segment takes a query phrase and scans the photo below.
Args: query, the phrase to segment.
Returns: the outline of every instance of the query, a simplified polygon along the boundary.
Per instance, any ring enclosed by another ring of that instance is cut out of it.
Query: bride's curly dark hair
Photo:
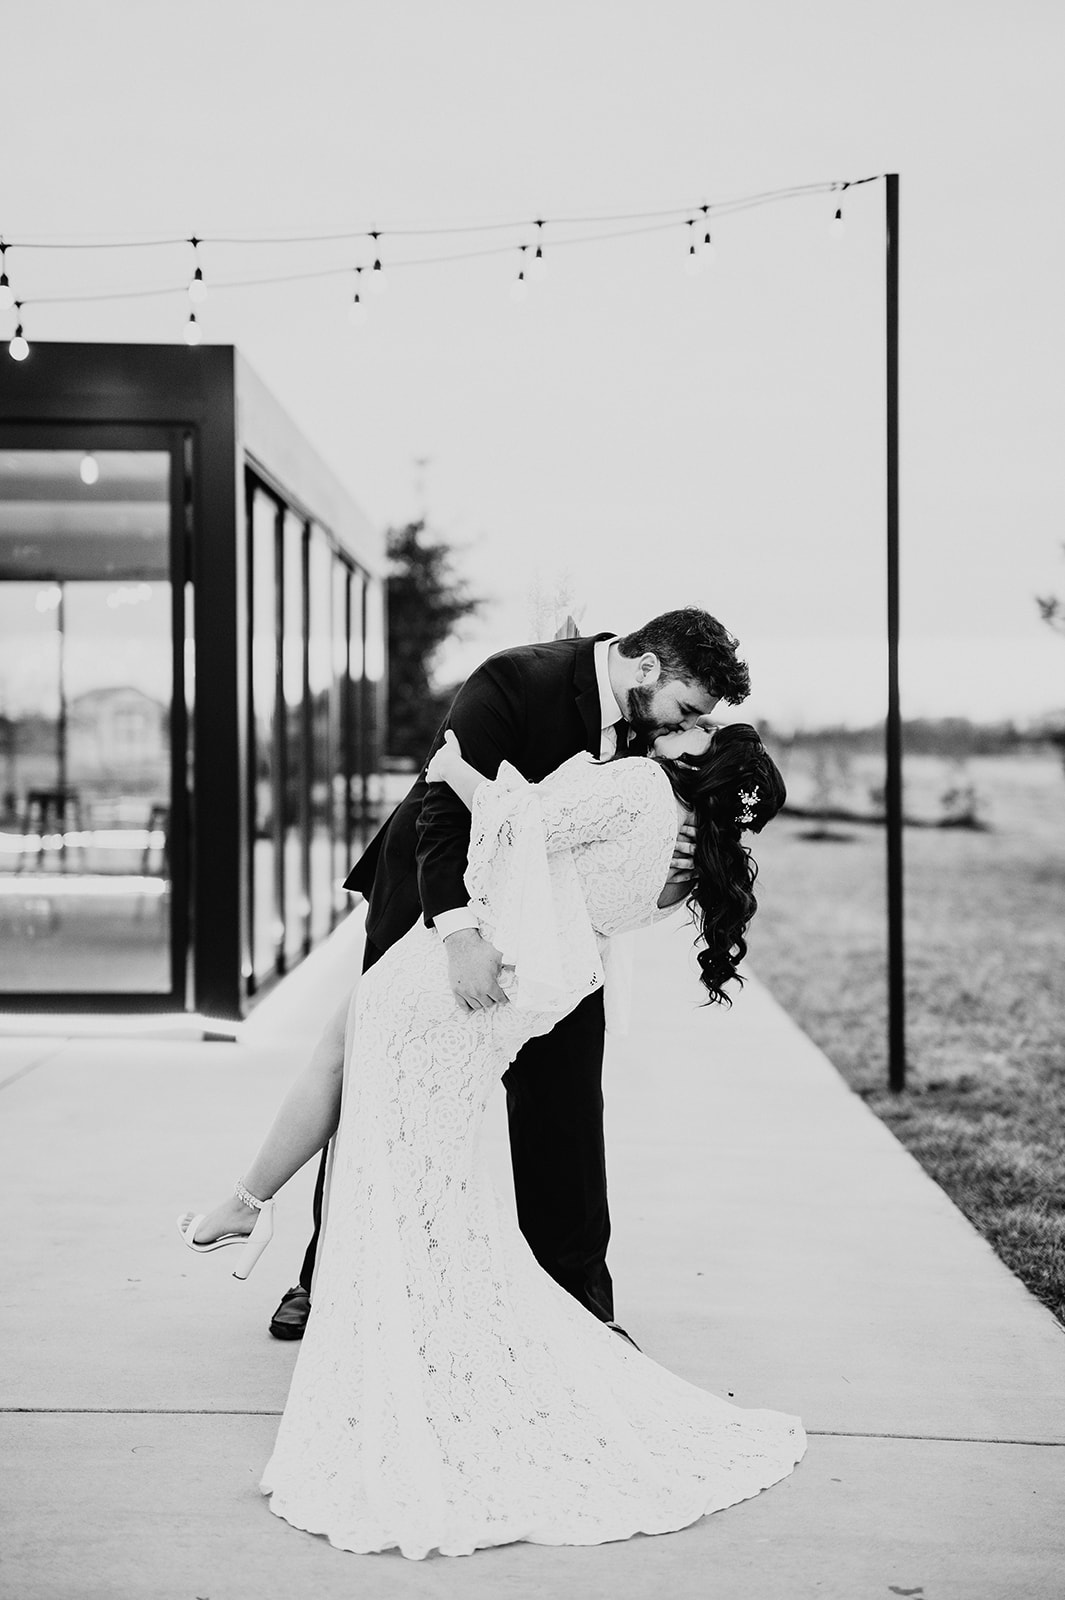
[[[742,831],[759,832],[784,804],[787,792],[781,775],[752,725],[730,723],[719,728],[706,752],[699,757],[685,756],[663,763],[677,796],[695,813],[695,882],[688,899],[698,930],[700,977],[712,1003],[732,1004],[723,987],[729,981],[744,982],[736,970],[747,953],[745,934],[758,905],[753,890],[758,867],[741,838]]]

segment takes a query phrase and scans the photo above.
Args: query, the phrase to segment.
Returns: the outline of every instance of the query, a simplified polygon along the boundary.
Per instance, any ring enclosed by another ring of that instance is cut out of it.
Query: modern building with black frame
[[[26,362],[0,362],[0,1010],[187,1010],[230,1020],[330,932],[352,903],[340,884],[374,820],[373,775],[378,771],[384,695],[383,539],[233,348],[37,343]]]

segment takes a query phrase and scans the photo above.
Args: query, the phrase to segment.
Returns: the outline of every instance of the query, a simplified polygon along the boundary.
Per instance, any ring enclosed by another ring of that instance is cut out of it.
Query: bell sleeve
[[[603,984],[603,972],[598,943],[585,904],[567,836],[560,838],[546,824],[539,786],[529,784],[508,762],[502,762],[496,779],[480,784],[473,797],[470,846],[465,881],[472,908],[501,954],[503,965],[515,969],[515,1004],[532,1009],[552,1009],[579,990],[587,992]]]

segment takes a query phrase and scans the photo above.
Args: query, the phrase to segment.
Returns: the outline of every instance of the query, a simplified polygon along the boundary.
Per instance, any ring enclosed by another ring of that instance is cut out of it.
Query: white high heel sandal
[[[177,1218],[177,1228],[186,1246],[197,1253],[207,1253],[226,1246],[239,1244],[245,1247],[232,1275],[239,1280],[246,1279],[273,1236],[274,1210],[275,1203],[273,1199],[262,1201],[254,1197],[239,1180],[233,1192],[241,1202],[259,1213],[250,1234],[226,1233],[209,1242],[197,1243],[193,1237],[207,1214],[184,1213]]]

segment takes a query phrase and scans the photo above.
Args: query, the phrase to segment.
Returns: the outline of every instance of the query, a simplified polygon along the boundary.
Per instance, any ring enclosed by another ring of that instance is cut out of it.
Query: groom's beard
[[[652,689],[641,686],[634,686],[629,690],[627,719],[637,739],[648,746],[658,734],[668,730],[664,729],[652,715],[654,694]]]

